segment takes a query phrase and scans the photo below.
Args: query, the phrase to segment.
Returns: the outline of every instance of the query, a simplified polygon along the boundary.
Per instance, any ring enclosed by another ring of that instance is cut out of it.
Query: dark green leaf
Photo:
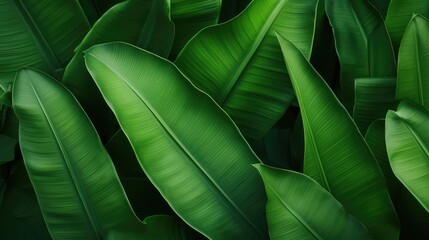
[[[17,141],[5,135],[1,134],[0,135],[0,165],[6,162],[14,160],[15,156],[15,147],[17,143]]]
[[[227,23],[207,28],[198,33],[186,46],[179,55],[175,62],[181,71],[199,88],[209,95],[227,112],[238,126],[245,137],[252,139],[259,139],[278,121],[295,97],[284,64],[279,46],[275,36],[276,31],[282,34],[296,44],[305,53],[306,57],[310,56],[318,4],[316,0],[303,1],[299,0],[255,0],[240,15]]]

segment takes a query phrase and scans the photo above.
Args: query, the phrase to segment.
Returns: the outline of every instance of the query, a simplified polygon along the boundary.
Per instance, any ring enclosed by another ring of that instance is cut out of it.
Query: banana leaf
[[[184,74],[199,88],[209,95],[225,110],[238,126],[245,137],[249,139],[260,139],[281,117],[295,96],[286,71],[279,46],[275,36],[275,31],[283,34],[296,44],[305,53],[306,57],[310,56],[318,4],[318,0],[254,0],[239,16],[226,23],[206,28],[198,33],[185,47],[174,62]]]
[[[385,117],[390,106],[394,104],[395,100],[396,82],[396,78],[357,78],[355,81],[355,102],[353,110],[353,118],[361,133],[365,135],[367,129],[371,123],[378,119]]]
[[[376,8],[383,18],[384,19],[385,19],[389,5],[391,1],[392,0],[369,0],[370,3]]]
[[[34,67],[42,70],[57,77],[61,77],[64,68],[73,55],[73,51],[85,35],[89,30],[90,26],[79,4],[76,0],[24,0],[20,1],[2,1],[0,8],[0,40],[0,84],[9,83],[13,81],[17,70],[23,67]]]
[[[399,105],[396,111],[391,110],[387,113],[386,120],[386,143],[389,160],[393,171],[396,176],[402,183],[414,196],[427,211],[429,211],[429,193],[428,189],[429,181],[429,135],[427,134],[429,130],[429,113],[424,107],[410,101],[404,100]]]
[[[197,32],[205,27],[216,24],[218,21],[222,3],[222,0],[170,0],[171,18],[175,25],[175,37],[173,46],[171,52],[171,59],[174,59],[183,47]],[[227,2],[231,0],[224,0]]]
[[[175,212],[190,225],[208,237],[214,239],[266,239],[267,231],[264,207],[266,199],[261,179],[251,165],[260,162],[229,117],[212,99],[191,84],[172,63],[146,51],[124,43],[110,43],[93,47],[86,52],[85,59],[87,67],[116,116],[124,132],[130,141],[141,165],[146,174]]]
[[[85,66],[83,56],[83,51],[94,45],[114,41],[121,41],[131,43],[153,52],[159,55],[167,57],[170,51],[173,42],[174,34],[174,26],[169,17],[168,0],[130,0],[114,6],[100,18],[83,40],[76,50],[76,54],[68,65],[65,71],[62,83],[67,86],[82,105],[96,127],[103,140],[111,136],[115,131],[115,118],[105,103],[93,80],[89,74]]]
[[[135,215],[131,208],[109,156],[87,116],[71,93],[54,79],[40,72],[29,69],[24,69],[19,72],[15,81],[13,92],[13,105],[20,122],[19,134],[21,150],[26,168],[36,193],[39,204],[51,236],[55,239],[103,239],[110,235],[111,231],[125,235],[130,239],[144,236],[144,226]]]
[[[87,19],[91,26],[96,22],[101,15],[99,11],[98,4],[98,2],[93,0],[87,1],[89,0],[78,0],[78,4],[79,3],[82,10],[84,12]]]
[[[268,198],[267,207],[267,216],[269,227],[271,240],[294,239],[342,239],[346,240],[357,239],[370,239],[369,233],[363,224],[351,215],[347,214],[343,206],[327,191],[311,178],[303,174],[291,171],[274,168],[259,164],[255,164],[263,179]]]
[[[429,109],[429,45],[428,41],[429,35],[429,21],[421,15],[414,15],[405,31],[398,55],[398,78],[396,94],[396,99],[400,100],[407,99],[413,100]]]
[[[288,70],[300,105],[303,122],[305,143],[304,166],[304,173],[317,181],[320,185],[326,189],[345,207],[346,211],[361,220],[375,239],[397,239],[399,235],[399,225],[396,214],[387,189],[385,180],[379,167],[371,151],[350,116],[321,77],[309,63],[301,52],[289,41],[281,36],[278,37],[285,57],[286,66]]]
[[[413,14],[418,14],[422,15],[427,18],[429,17],[429,1],[415,0],[391,0],[388,10],[386,18],[385,23],[389,32],[395,52],[398,53],[399,48],[405,31],[410,21],[413,17]]]
[[[354,104],[354,82],[356,78],[369,77],[394,77],[396,74],[396,64],[391,42],[382,18],[375,8],[366,0],[325,0],[325,9],[334,33],[336,47],[340,63],[340,74],[341,100],[349,112],[352,112]]]

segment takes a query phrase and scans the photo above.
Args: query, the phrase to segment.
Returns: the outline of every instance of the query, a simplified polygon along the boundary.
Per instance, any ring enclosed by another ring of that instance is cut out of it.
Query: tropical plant
[[[228,0],[28,0],[16,1],[0,0],[0,239],[318,239],[425,239],[429,234],[429,42],[429,4],[420,0]]]

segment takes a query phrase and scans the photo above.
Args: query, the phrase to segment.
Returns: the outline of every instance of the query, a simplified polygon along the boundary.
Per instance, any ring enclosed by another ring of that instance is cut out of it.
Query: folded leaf
[[[326,12],[333,29],[334,33],[336,47],[340,62],[340,66],[341,100],[349,112],[352,111],[354,103],[354,81],[356,78],[369,77],[394,77],[396,74],[396,68],[394,55],[389,36],[381,16],[374,7],[366,0],[325,0]]]
[[[279,120],[289,105],[295,98],[284,64],[279,46],[275,36],[275,31],[281,33],[293,42],[309,57],[313,40],[313,35],[318,4],[318,0],[254,0],[240,15],[227,23],[207,28],[198,33],[185,47],[174,62],[179,68],[195,85],[213,98],[231,117],[238,126],[245,137],[252,139],[259,139]]]
[[[23,0],[19,1],[2,1],[0,8],[0,37],[1,41],[0,46],[0,83],[13,82],[17,70],[23,67],[32,67],[37,68],[59,77],[61,76],[65,66],[72,56],[73,51],[88,31],[90,26],[77,1],[72,0]]]
[[[396,214],[389,196],[384,178],[371,151],[348,113],[335,96],[329,87],[296,47],[289,41],[279,35],[280,44],[282,48],[288,70],[300,105],[304,128],[305,144],[304,167],[304,173],[313,178],[332,194],[339,202],[343,204],[347,212],[360,219],[368,229],[373,237],[377,239],[397,239],[399,234],[399,225]]]
[[[172,48],[172,57],[175,58],[180,51],[185,45],[197,32],[205,27],[216,24],[218,20],[222,4],[222,0],[170,0],[171,12],[171,18],[175,25],[176,30],[174,44]]]
[[[94,128],[86,115],[70,92],[54,79],[42,73],[28,69],[23,69],[18,73],[13,90],[13,105],[20,122],[20,146],[28,173],[35,190],[45,220],[52,237],[56,239],[101,239],[107,236],[110,231],[120,231],[126,226],[129,235],[142,237],[144,228],[132,211],[109,156],[103,146]]]
[[[123,130],[129,139],[144,171],[176,213],[190,225],[208,237],[214,239],[263,239],[267,237],[266,221],[264,207],[266,199],[261,179],[251,165],[259,162],[231,120],[219,106],[205,94],[194,87],[173,64],[148,52],[124,43],[111,43],[92,47],[85,55],[86,64],[106,100],[114,112]]]
[[[259,164],[254,164],[263,178],[268,199],[267,208],[267,216],[270,233],[270,239],[348,239],[370,239],[369,233],[363,224],[352,216],[347,214],[343,206],[327,191],[312,179],[305,175],[296,172],[274,168]]]
[[[429,113],[425,108],[410,101],[405,100],[401,102],[396,111],[388,111],[386,118],[386,143],[390,164],[395,175],[416,198],[428,212],[429,210],[429,193],[428,189],[429,181],[429,135],[427,134],[429,130]]]
[[[168,56],[173,42],[174,34],[174,26],[169,17],[168,0],[130,0],[114,6],[100,18],[83,40],[76,50],[76,54],[66,68],[62,82],[66,85],[79,101],[90,117],[102,137],[109,137],[114,130],[115,121],[113,115],[105,103],[93,80],[86,69],[83,57],[83,51],[94,45],[102,43],[117,41],[121,41],[130,43],[146,49],[162,56]]]
[[[395,52],[397,53],[404,33],[409,23],[412,18],[413,14],[420,14],[426,17],[429,17],[429,1],[415,0],[391,0],[388,10],[385,22],[390,35]]]
[[[384,118],[390,106],[393,105],[395,98],[396,82],[396,78],[357,78],[355,81],[355,102],[353,110],[353,118],[361,133],[365,135],[367,129],[371,123],[380,118]]]
[[[396,93],[396,97],[398,100],[409,99],[414,101],[424,106],[429,109],[429,44],[427,40],[429,37],[429,21],[425,18],[416,14],[411,20],[404,34],[402,42],[399,50],[398,59],[398,80]]]

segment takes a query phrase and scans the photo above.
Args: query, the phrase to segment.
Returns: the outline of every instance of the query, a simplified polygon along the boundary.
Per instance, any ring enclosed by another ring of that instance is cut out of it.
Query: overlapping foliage
[[[360,239],[419,239],[429,235],[429,71],[429,4],[420,0],[228,0],[56,0],[0,0],[0,238],[5,239]]]

